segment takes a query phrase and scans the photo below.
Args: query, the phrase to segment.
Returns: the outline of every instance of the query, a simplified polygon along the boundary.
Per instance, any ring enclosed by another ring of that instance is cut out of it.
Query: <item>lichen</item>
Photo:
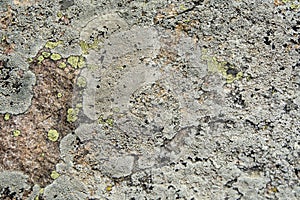
[[[61,98],[63,95],[60,91],[57,95],[58,98]]]
[[[53,142],[57,141],[59,137],[59,133],[55,130],[54,129],[50,129],[48,132],[48,139]]]
[[[52,171],[50,176],[52,176],[50,177],[54,180],[57,179],[60,175],[58,172],[54,171]]]
[[[45,46],[47,48],[52,49],[63,43],[62,41],[52,42],[50,41],[46,43]]]
[[[8,113],[7,112],[4,116],[4,120],[7,121],[10,119],[10,114]]]
[[[77,68],[78,63],[79,59],[79,57],[77,56],[71,56],[69,57],[68,57],[67,61],[73,68]]]
[[[78,118],[79,108],[74,108],[76,109],[70,108],[67,110],[67,121],[71,123],[76,121]]]
[[[112,127],[114,123],[114,119],[110,116],[110,117],[105,118],[101,115],[98,119],[98,123],[104,125],[106,125]]]
[[[106,188],[105,188],[107,192],[111,192],[112,190],[112,185],[107,185]]]
[[[58,67],[62,69],[64,69],[66,67],[66,63],[64,62],[60,62],[62,63],[59,63]]]
[[[62,58],[60,54],[54,53],[50,56],[50,60],[51,59],[55,61],[60,60]]]
[[[16,137],[18,137],[21,133],[21,131],[19,130],[14,130],[13,132],[13,136]]]
[[[82,88],[84,88],[86,86],[87,82],[85,78],[81,76],[79,77],[78,77],[77,81],[77,85]]]
[[[42,63],[43,60],[45,59],[44,56],[40,55],[37,59],[37,60],[39,64]]]
[[[42,54],[44,58],[48,58],[51,54],[52,53],[46,52],[42,52]]]
[[[233,65],[225,61],[218,61],[216,57],[212,57],[207,55],[207,51],[203,49],[202,54],[202,59],[205,60],[206,59],[208,72],[215,73],[219,73],[226,79],[226,83],[231,84],[229,83],[233,83],[236,80],[240,80],[243,76],[243,72],[239,71],[236,66]]]
[[[89,54],[89,50],[91,49],[95,49],[97,48],[100,41],[99,40],[95,40],[91,43],[88,43],[84,41],[80,41],[79,44],[79,45],[81,48],[83,54]]]
[[[68,57],[67,61],[72,67],[76,69],[76,68],[80,68],[84,67],[85,64],[84,59],[82,56],[77,56],[71,55],[73,56]]]
[[[79,58],[78,64],[78,68],[83,68],[85,66],[85,62],[83,57],[81,55]]]

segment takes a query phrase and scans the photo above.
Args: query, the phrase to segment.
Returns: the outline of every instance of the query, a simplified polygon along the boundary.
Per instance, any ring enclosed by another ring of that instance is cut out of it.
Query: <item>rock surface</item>
[[[293,0],[242,1],[196,0],[189,1],[137,0],[88,0],[22,1],[0,1],[0,143],[0,199],[131,199],[186,199],[190,200],[207,199],[300,199],[300,111],[300,49],[300,23],[299,18],[300,2]],[[50,141],[47,137],[48,130],[57,130],[60,134],[58,140]]]

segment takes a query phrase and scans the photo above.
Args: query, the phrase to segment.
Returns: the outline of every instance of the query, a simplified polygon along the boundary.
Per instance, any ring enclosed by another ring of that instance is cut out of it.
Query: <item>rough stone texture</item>
[[[0,185],[1,199],[8,199],[16,197],[17,198],[21,198],[23,194],[24,191],[29,189],[30,186],[26,183],[28,178],[28,177],[21,172],[2,172],[0,175]]]
[[[29,70],[21,66],[27,66],[24,62],[17,60],[18,59],[15,54],[14,56],[0,58],[0,81],[1,79],[0,86],[0,114],[8,113],[17,114],[24,113],[28,109],[31,104],[31,100],[33,96],[32,91],[33,86],[35,83],[35,75]]]
[[[58,66],[72,56],[82,56],[84,62],[83,67],[73,74],[72,65],[52,72],[32,70],[37,78],[64,72],[66,77],[80,76],[87,82],[71,88],[73,97],[63,104],[67,106],[61,114],[51,114],[51,126],[59,126],[53,121],[60,123],[63,116],[67,121],[66,110],[72,105],[74,123],[67,122],[72,127],[65,132],[56,147],[61,159],[55,159],[56,171],[61,175],[51,183],[48,179],[44,193],[37,194],[38,182],[30,182],[35,190],[24,186],[24,192],[15,187],[9,187],[9,193],[5,188],[12,183],[4,179],[0,184],[4,198],[31,198],[36,195],[41,199],[195,199],[299,199],[300,189],[300,142],[300,103],[299,16],[300,2],[293,0],[242,1],[234,0],[225,1],[215,0],[170,1],[120,0],[76,0],[46,1],[35,1],[1,1],[0,31],[1,71],[1,81],[8,76],[8,82],[0,87],[2,93],[16,90],[15,84],[26,80],[22,75],[30,72],[23,62],[32,57],[36,65]],[[61,45],[46,51],[59,54],[62,58],[55,62],[46,59],[38,63],[41,50],[48,41],[54,42],[61,41]],[[19,55],[14,61],[22,64],[15,67],[4,59]],[[33,75],[28,84],[21,88],[29,94],[34,79]],[[20,114],[28,109],[16,112],[8,111],[6,103],[2,113]],[[7,176],[7,168],[1,168],[0,177]],[[6,163],[14,163],[7,153],[4,158]],[[46,120],[38,119],[43,124],[47,124]],[[6,133],[7,127],[0,130]],[[58,93],[51,91],[46,95]],[[33,102],[39,97],[35,94]],[[2,137],[12,136],[4,133]]]

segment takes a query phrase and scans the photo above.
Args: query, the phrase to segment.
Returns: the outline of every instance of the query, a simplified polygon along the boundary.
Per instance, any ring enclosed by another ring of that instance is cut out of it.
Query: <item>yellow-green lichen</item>
[[[21,133],[21,131],[19,130],[14,130],[13,132],[13,136],[16,137],[18,137]]]
[[[59,92],[57,95],[58,98],[60,98],[64,95],[63,94]]]
[[[67,62],[74,68],[80,68],[84,67],[85,64],[84,59],[82,56],[75,56],[71,55],[73,56],[68,57]]]
[[[79,109],[83,107],[82,103],[78,103],[77,105],[76,103],[76,108],[78,108]]]
[[[62,69],[64,69],[66,67],[66,63],[64,62],[60,62],[62,63],[59,63],[58,67]]]
[[[96,65],[87,65],[87,67],[90,71],[95,72],[98,68],[98,66]]]
[[[183,11],[187,10],[187,7],[184,5],[182,3],[179,7],[180,10]]]
[[[105,117],[101,116],[98,118],[98,123],[103,125],[107,125],[111,127],[113,126],[114,122],[113,118],[111,117],[103,118]]]
[[[207,63],[207,68],[208,72],[213,73],[219,73],[226,79],[226,83],[230,84],[236,80],[240,80],[243,76],[243,72],[237,70],[236,66],[235,66],[225,61],[218,61],[216,57],[211,57],[207,55],[207,51],[203,50],[202,53],[202,59],[206,61]]]
[[[85,62],[83,57],[81,55],[79,58],[78,64],[78,68],[83,68],[85,66]]]
[[[41,54],[37,59],[39,64],[45,59]]]
[[[300,2],[297,0],[283,0],[281,1],[285,4],[288,4],[292,10],[295,10],[300,8]]]
[[[77,81],[77,85],[82,88],[84,88],[85,87],[87,83],[85,78],[81,76],[79,77],[78,77]]]
[[[88,54],[90,49],[95,49],[97,48],[100,41],[99,40],[95,40],[91,43],[88,43],[84,41],[80,41],[79,44],[79,45],[81,48],[83,54]]]
[[[4,120],[7,121],[10,119],[10,114],[8,113],[7,112],[4,116]]]
[[[35,60],[32,58],[28,58],[27,61],[29,63],[31,63]]]
[[[58,172],[54,171],[52,171],[50,176],[53,180],[57,179],[60,175]]]
[[[51,53],[50,59],[54,60],[55,61],[60,60],[62,58],[60,54],[54,53],[52,55]]]
[[[63,43],[62,41],[52,42],[50,41],[46,43],[45,46],[47,48],[52,49]]]
[[[107,192],[113,191],[112,190],[112,185],[107,185],[105,189]]]
[[[106,124],[112,127],[114,122],[115,121],[111,118],[109,118],[106,120]]]
[[[63,13],[59,11],[58,13],[57,11],[57,16],[58,18],[62,18],[63,17]]]
[[[78,63],[79,59],[79,57],[77,56],[71,56],[69,57],[68,57],[67,61],[73,68],[77,68]]]
[[[39,190],[39,194],[43,194],[44,192],[44,188],[42,188]]]
[[[67,121],[70,122],[74,122],[78,119],[79,109],[80,108],[74,108],[76,109],[70,108],[67,110]]]
[[[48,58],[51,54],[52,53],[46,52],[42,52],[42,54],[44,58]]]
[[[52,129],[48,131],[48,138],[49,140],[54,142],[58,140],[59,136],[59,134],[56,130]]]

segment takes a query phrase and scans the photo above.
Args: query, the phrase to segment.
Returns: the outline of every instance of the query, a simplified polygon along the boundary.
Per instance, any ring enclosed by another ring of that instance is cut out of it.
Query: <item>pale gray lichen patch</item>
[[[6,193],[5,194],[8,196],[21,199],[23,194],[26,190],[30,189],[30,185],[27,184],[28,176],[23,174],[22,172],[12,171],[13,172],[7,171],[4,171],[0,172],[0,196],[3,197],[2,194]]]
[[[33,86],[35,83],[35,75],[31,71],[22,69],[18,66],[12,65],[15,63],[9,61],[12,57],[3,57],[0,61],[0,100],[1,98],[0,105],[0,113],[8,113],[17,114],[24,113],[28,109],[31,104],[31,100],[33,96],[32,92]]]
[[[44,192],[43,197],[47,199],[56,199],[75,200],[79,200],[84,199],[88,197],[88,194],[86,186],[75,178],[71,178],[67,176],[61,175],[63,176],[58,177],[53,183],[45,188]]]

